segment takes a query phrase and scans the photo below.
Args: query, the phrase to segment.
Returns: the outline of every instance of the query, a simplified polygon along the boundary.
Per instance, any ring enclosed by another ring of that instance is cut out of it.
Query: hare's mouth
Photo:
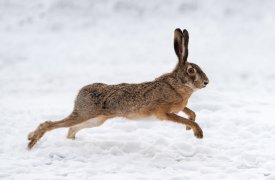
[[[202,89],[206,87],[208,85],[204,83],[205,84],[201,84],[200,87],[197,88]]]
[[[209,82],[208,81],[204,81],[203,85],[202,83],[202,88],[205,88],[208,84]]]
[[[209,82],[206,80],[203,81],[199,80],[200,81],[196,81],[195,80],[194,85],[197,89],[201,89],[206,87],[207,86]]]

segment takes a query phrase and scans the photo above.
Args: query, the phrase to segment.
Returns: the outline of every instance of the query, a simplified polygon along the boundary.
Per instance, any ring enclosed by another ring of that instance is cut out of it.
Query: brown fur
[[[130,119],[137,119],[150,116],[154,116],[161,120],[166,120],[183,124],[187,126],[187,129],[192,129],[197,138],[203,138],[203,132],[199,126],[195,121],[195,113],[186,106],[190,97],[195,89],[199,89],[205,87],[208,82],[208,78],[200,68],[195,64],[187,62],[188,52],[188,44],[189,36],[187,31],[185,30],[176,29],[174,36],[174,48],[179,61],[175,69],[170,73],[165,74],[153,81],[136,84],[124,84],[110,85],[99,83],[88,85],[81,89],[75,101],[74,109],[71,115],[60,121],[50,122],[52,121],[47,121],[39,125],[37,129],[28,135],[29,143],[27,148],[32,148],[36,143],[46,132],[54,129],[67,127],[70,128],[67,137],[71,139],[74,139],[77,132],[82,129],[88,127],[93,127],[101,125],[108,119],[115,117],[124,117]],[[188,116],[188,119],[181,117],[176,114],[181,111],[185,112]]]

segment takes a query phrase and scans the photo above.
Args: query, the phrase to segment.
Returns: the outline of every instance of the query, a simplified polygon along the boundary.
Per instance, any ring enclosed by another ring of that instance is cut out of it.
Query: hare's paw
[[[39,134],[41,134],[39,130],[35,130],[37,131],[30,132],[28,135],[28,140],[31,141],[35,139],[36,139],[40,138],[38,137],[42,135]]]
[[[67,136],[67,139],[70,139],[75,140],[76,131],[75,128],[71,127],[72,128],[69,128]]]
[[[37,143],[38,139],[35,139],[31,140],[28,144],[28,149],[30,149]]]
[[[198,126],[197,127],[193,129],[194,133],[194,134],[198,139],[202,139],[203,137],[203,133],[202,129]]]
[[[36,130],[37,131],[30,132],[28,135],[28,139],[30,142],[28,144],[28,148],[31,149],[37,142],[40,138],[39,136],[41,136],[39,132]]]
[[[46,132],[37,130],[33,132],[32,132],[28,135],[28,139],[30,142],[28,144],[28,148],[31,149],[38,141],[44,134]]]
[[[31,149],[37,142],[45,133],[47,129],[50,125],[50,123],[51,122],[47,121],[44,123],[40,124],[36,130],[29,133],[28,135],[28,139],[30,142],[28,144],[28,148]]]
[[[28,140],[32,140],[34,138],[35,132],[30,132],[28,135]]]

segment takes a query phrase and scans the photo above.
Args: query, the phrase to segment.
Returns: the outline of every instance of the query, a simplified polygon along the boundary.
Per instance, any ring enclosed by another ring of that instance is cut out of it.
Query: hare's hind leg
[[[87,119],[82,118],[78,115],[79,114],[73,113],[64,119],[59,121],[53,121],[55,122],[50,121],[46,121],[46,122],[40,124],[35,131],[31,132],[28,136],[28,140],[30,141],[28,144],[28,148],[31,149],[46,132],[54,129],[66,127],[70,127],[83,122],[87,120]]]
[[[190,109],[187,107],[186,106],[183,110],[184,113],[188,116],[189,120],[195,121],[196,117],[196,116],[195,112]],[[190,130],[191,128],[190,127],[186,127],[186,130]]]
[[[73,139],[74,141],[76,133],[78,133],[81,129],[88,128],[96,127],[101,125],[109,118],[103,117],[97,117],[90,119],[82,123],[76,125],[69,128],[67,136],[68,139]]]

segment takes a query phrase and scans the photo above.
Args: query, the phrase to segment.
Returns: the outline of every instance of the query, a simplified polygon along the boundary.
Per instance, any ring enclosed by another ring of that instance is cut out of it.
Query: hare
[[[205,87],[209,82],[208,78],[198,65],[187,62],[188,54],[189,33],[185,28],[182,32],[178,27],[174,32],[174,49],[178,58],[178,62],[174,70],[157,78],[153,81],[146,82],[138,84],[129,84],[125,83],[114,85],[109,85],[101,83],[96,83],[83,87],[79,92],[75,101],[75,105],[72,113],[64,119],[59,121],[47,121],[39,125],[35,131],[29,133],[28,138],[29,142],[28,147],[30,150],[46,132],[59,128],[69,128],[67,138],[74,139],[77,132],[84,128],[91,127],[100,126],[108,119],[115,117],[124,117],[128,119],[136,119],[153,116],[160,120],[165,120],[180,123],[186,126],[186,129],[192,129],[196,138],[203,138],[203,132],[200,127],[195,121],[196,114],[190,109],[186,107],[188,100],[194,91]],[[187,114],[188,118],[184,118],[176,114],[181,111]]]

